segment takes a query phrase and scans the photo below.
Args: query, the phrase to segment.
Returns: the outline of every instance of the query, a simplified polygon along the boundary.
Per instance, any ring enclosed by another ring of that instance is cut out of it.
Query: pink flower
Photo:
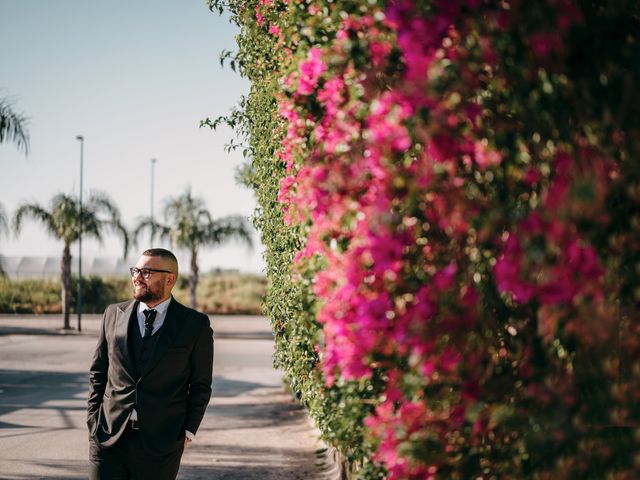
[[[280,27],[275,24],[271,24],[271,25],[269,29],[269,33],[273,34],[271,35],[277,36],[279,35],[281,31]]]
[[[475,142],[474,147],[474,160],[477,165],[483,170],[489,167],[495,166],[500,164],[502,160],[502,156],[500,152],[489,148],[488,143],[485,139],[481,140],[483,141]]]
[[[459,146],[453,137],[447,134],[441,134],[431,138],[426,147],[426,150],[429,156],[436,162],[441,163],[445,161],[453,159],[458,153]]]
[[[562,52],[564,47],[561,37],[557,31],[549,31],[547,32],[540,32],[533,34],[529,37],[529,42],[532,51],[535,56],[544,60],[554,54],[556,55]]]
[[[277,198],[278,202],[282,203],[286,202],[287,198],[288,198],[291,187],[296,183],[296,178],[293,176],[288,176],[283,178],[280,182],[280,189]]]
[[[494,268],[494,273],[499,291],[511,294],[514,300],[520,303],[525,303],[537,297],[543,305],[571,304],[579,294],[584,293],[599,296],[599,285],[603,272],[593,248],[584,243],[570,227],[558,221],[547,221],[539,214],[534,212],[520,222],[517,231],[509,234],[503,245],[502,252]],[[531,244],[537,252],[533,260],[527,260],[525,244]],[[551,251],[548,255],[540,254],[540,248]],[[545,242],[540,245],[540,239]]]
[[[373,41],[375,42],[370,42],[369,46],[372,62],[376,66],[380,65],[387,57],[390,53],[392,49],[391,43],[387,42],[377,42]]]
[[[440,367],[444,372],[449,373],[453,372],[461,362],[463,357],[459,352],[451,348],[447,348],[441,353],[439,361]]]
[[[436,369],[436,364],[432,361],[430,360],[426,360],[428,361],[423,362],[421,367],[420,370],[423,376],[428,377],[429,377],[435,373]]]
[[[442,291],[450,289],[454,285],[455,275],[457,271],[457,266],[454,261],[452,262],[444,268],[440,270],[434,275],[433,279],[433,283],[436,289]]]
[[[541,176],[540,171],[533,167],[530,167],[525,173],[523,179],[524,183],[528,186],[530,187],[534,184],[540,180]]]
[[[310,95],[315,89],[321,76],[326,71],[326,66],[321,59],[322,53],[319,48],[314,47],[309,52],[306,60],[300,63],[299,69],[300,77],[297,93],[301,95]]]
[[[573,160],[569,155],[561,151],[556,157],[554,166],[555,168],[554,176],[552,185],[546,194],[543,199],[545,207],[552,209],[557,209],[562,205],[570,188],[571,178],[571,171]]]
[[[403,123],[413,112],[413,108],[408,100],[389,92],[385,92],[373,106],[367,121],[367,126],[373,143],[384,145],[389,144],[395,151],[405,151],[411,146],[412,142],[411,138],[407,129]]]
[[[264,19],[263,15],[262,15],[259,7],[256,7],[256,11],[255,15],[257,22],[258,26],[262,26],[264,23]]]
[[[521,303],[526,303],[534,296],[535,290],[532,285],[527,284],[520,279],[520,272],[523,254],[520,244],[515,236],[510,234],[505,242],[502,253],[498,259],[494,268],[494,273],[496,280],[498,290],[502,292],[509,292],[515,300]]]
[[[343,92],[345,87],[343,79],[338,77],[334,77],[326,81],[323,86],[318,92],[318,101],[325,106],[328,115],[336,115],[345,100]]]

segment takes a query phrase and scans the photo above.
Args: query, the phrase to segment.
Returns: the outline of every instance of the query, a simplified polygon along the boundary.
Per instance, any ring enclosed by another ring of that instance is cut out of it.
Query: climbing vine
[[[635,478],[639,475],[640,409],[640,162],[640,18],[637,1],[510,0],[289,1],[275,0],[210,2],[211,8],[227,8],[240,31],[234,65],[251,83],[251,91],[228,121],[238,130],[250,162],[246,177],[258,196],[257,224],[267,249],[267,267],[271,285],[265,308],[276,334],[276,365],[283,369],[328,443],[338,450],[355,479]]]

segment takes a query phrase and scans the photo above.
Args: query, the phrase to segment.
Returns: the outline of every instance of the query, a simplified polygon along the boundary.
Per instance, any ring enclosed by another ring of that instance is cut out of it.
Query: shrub
[[[262,314],[262,303],[266,288],[266,279],[258,275],[233,273],[229,274],[207,274],[202,276],[198,291],[199,308],[208,313],[215,314],[245,314],[258,315]],[[61,313],[61,289],[59,280],[28,279],[11,281],[6,277],[0,277],[0,313]],[[109,304],[124,301],[131,298],[132,292],[130,279],[125,277],[108,277],[91,276],[83,278],[83,313],[102,313]],[[188,279],[182,275],[174,292],[176,299],[184,303],[188,300]],[[71,306],[74,311],[77,305],[77,277],[73,276],[71,285],[72,291]]]
[[[315,1],[230,1],[233,19],[241,27],[234,64],[252,83],[251,93],[226,121],[238,130],[252,164],[244,173],[256,190],[260,208],[256,221],[266,246],[269,289],[265,306],[276,333],[276,363],[289,374],[295,392],[307,406],[327,441],[345,456],[360,478],[420,479],[429,478],[635,478],[639,476],[640,323],[638,318],[640,261],[640,110],[639,14],[637,2],[545,1]]]
[[[213,274],[209,273],[201,277],[197,291],[198,309],[211,314],[238,314],[261,315],[266,287],[266,278],[259,275],[232,273]],[[184,303],[188,301],[188,282],[179,285],[174,294],[178,300]]]
[[[109,304],[121,302],[131,298],[132,293],[131,280],[125,277],[109,277],[105,278],[95,275],[83,277],[82,286],[82,309],[84,313],[102,313]],[[73,311],[77,311],[77,276],[72,276],[71,288],[72,294],[71,303]]]
[[[32,280],[10,281],[8,277],[0,277],[0,312],[5,313],[61,313],[61,289],[59,281],[51,280]]]

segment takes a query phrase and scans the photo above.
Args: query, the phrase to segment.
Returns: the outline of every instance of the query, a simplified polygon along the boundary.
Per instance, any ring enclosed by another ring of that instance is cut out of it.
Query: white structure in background
[[[0,256],[0,263],[6,275],[11,279],[39,278],[40,279],[56,279],[60,277],[61,265],[61,257],[45,256]],[[129,276],[129,267],[135,264],[135,259],[131,259],[125,260],[121,258],[111,257],[85,257],[83,259],[83,276],[89,276],[94,275],[108,277]],[[78,269],[78,262],[76,257],[72,257],[72,273],[77,275]]]

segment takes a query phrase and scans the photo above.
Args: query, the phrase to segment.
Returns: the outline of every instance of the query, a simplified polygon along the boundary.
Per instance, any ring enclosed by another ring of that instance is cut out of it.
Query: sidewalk
[[[0,335],[17,334],[66,335],[78,335],[77,326],[77,316],[73,314],[70,318],[71,331],[62,330],[63,320],[61,315],[11,314],[0,314]],[[239,315],[210,315],[216,338],[236,338],[269,340],[273,338],[267,320],[262,316]],[[97,335],[103,315],[97,314],[83,314],[81,320],[81,334]]]
[[[315,455],[322,445],[304,410],[283,388],[281,373],[270,367],[273,343],[268,323],[264,317],[211,317],[216,331],[213,394],[208,409],[195,441],[184,454],[178,479],[249,480],[319,480],[337,478],[336,473],[327,467],[321,455]],[[85,420],[87,371],[102,316],[83,315],[83,333],[59,333],[62,320],[60,316],[0,316],[0,479],[50,478],[55,479],[86,478],[88,451]]]

